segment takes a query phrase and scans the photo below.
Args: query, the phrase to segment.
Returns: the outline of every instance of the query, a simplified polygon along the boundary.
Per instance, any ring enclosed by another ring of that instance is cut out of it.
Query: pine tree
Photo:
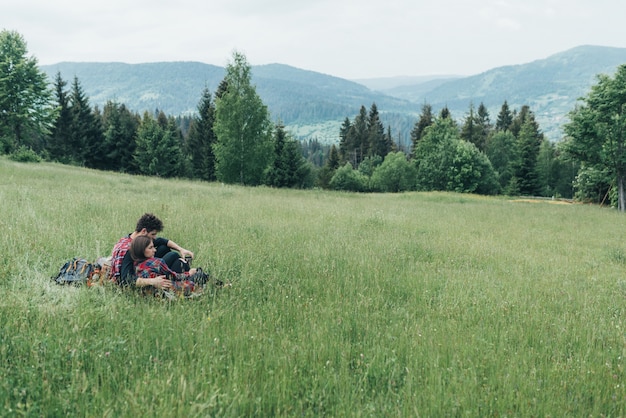
[[[507,101],[505,100],[497,117],[496,125],[495,127],[496,131],[506,131],[510,129],[511,124],[513,120],[513,116],[509,108]]]
[[[383,159],[391,151],[391,144],[386,141],[384,127],[380,119],[380,116],[376,105],[374,102],[371,106],[368,117],[367,125],[368,135],[368,148],[369,148],[367,156],[369,157],[377,155]]]
[[[352,124],[348,117],[346,117],[343,122],[340,128],[339,137],[340,138],[339,145],[339,151],[338,151],[341,163],[344,164],[348,162],[353,160],[354,142],[352,135]]]
[[[491,125],[490,116],[487,107],[485,106],[483,102],[481,102],[477,110],[478,119],[480,122],[481,126],[483,126],[487,129],[491,129]]]
[[[391,127],[392,126],[388,125],[384,140],[385,140],[386,146],[389,150],[389,152],[397,152],[402,150],[400,150],[399,141],[398,143],[394,143],[391,131]]]
[[[135,153],[135,158],[140,174],[164,177],[174,177],[179,175],[181,171],[182,152],[178,140],[170,127],[162,128],[158,121],[147,112],[145,112],[137,133],[137,147]]]
[[[354,157],[353,168],[357,169],[359,165],[368,154],[369,150],[368,113],[367,115],[367,110],[363,104],[360,108],[359,114],[355,118],[352,127],[351,135],[353,135],[354,151]]]
[[[141,119],[138,115],[130,112],[124,104],[108,101],[103,108],[102,123],[105,145],[104,157],[107,163],[106,169],[131,173],[139,173],[134,156],[136,148],[136,138]]]
[[[138,129],[137,136],[137,145],[134,156],[135,161],[138,167],[138,172],[142,174],[151,175],[158,175],[158,157],[155,152],[156,147],[161,140],[162,133],[158,125],[152,116],[147,112],[145,112]]]
[[[536,121],[533,113],[528,105],[523,105],[519,112],[514,111],[513,118],[509,127],[510,130],[516,138],[519,136],[521,129],[524,124],[529,121],[533,124],[534,128],[538,133],[540,127]]]
[[[191,165],[189,160],[184,153],[185,141],[181,130],[176,118],[171,115],[167,117],[167,124],[166,129],[169,133],[171,137],[171,141],[168,148],[172,166],[175,167],[169,177],[182,177],[191,178]]]
[[[339,156],[339,154],[335,145],[333,144],[330,149],[329,156],[327,161],[327,165],[333,170],[335,170],[340,167],[341,162]]]
[[[536,195],[540,193],[540,188],[537,175],[537,158],[541,144],[544,139],[535,118],[534,114],[527,105],[523,105],[519,112],[514,112],[512,121],[509,126],[509,131],[516,137],[517,147],[519,152],[517,161],[515,166],[515,176],[520,194],[527,195]]]
[[[475,145],[479,150],[484,152],[490,130],[490,125],[488,112],[485,106],[481,103],[477,111],[474,110],[473,104],[470,104],[469,113],[466,115],[464,123],[461,129],[461,138]]]
[[[221,99],[224,95],[226,92],[228,88],[228,78],[225,78],[221,80],[215,93],[215,99]]]
[[[474,109],[473,103],[470,103],[469,113],[465,117],[463,125],[460,132],[460,137],[464,140],[468,142],[476,144],[479,134],[478,130],[480,129],[477,125],[476,115]]]
[[[316,138],[307,140],[301,142],[302,147],[304,156],[306,160],[316,167],[322,167],[327,159],[330,149],[330,145],[324,145],[319,142]]]
[[[492,131],[492,127],[488,110],[485,105],[481,102],[478,108],[477,113],[477,124],[480,126],[479,139],[476,144],[479,150],[484,152],[485,150],[488,139]]]
[[[321,188],[326,189],[330,188],[330,182],[337,169],[343,164],[345,164],[345,162],[341,160],[340,153],[334,143],[330,149],[328,158],[325,164],[319,171],[317,178],[316,185]]]
[[[216,179],[215,172],[215,156],[213,151],[213,147],[216,141],[216,137],[213,128],[215,120],[215,106],[212,100],[212,96],[207,87],[202,91],[202,96],[197,108],[198,116],[194,117],[190,126],[187,142],[187,148],[191,161],[193,173],[193,177],[208,181],[213,181]]]
[[[48,141],[47,151],[50,159],[66,164],[71,163],[71,156],[72,152],[69,144],[69,140],[71,136],[72,120],[69,108],[70,100],[66,90],[67,82],[62,79],[60,72],[57,72],[55,79],[54,86],[56,97],[58,112],[56,120],[52,128],[50,137]]]
[[[274,137],[274,163],[269,169],[266,176],[266,184],[275,187],[290,187],[286,185],[290,182],[289,164],[284,153],[287,134],[282,123],[275,124]]]
[[[434,121],[432,111],[432,106],[428,104],[424,104],[422,107],[422,111],[419,119],[414,126],[413,130],[411,132],[411,140],[412,144],[411,153],[411,157],[414,158],[415,154],[414,152],[418,143],[422,138],[424,136],[426,128],[432,125]]]
[[[72,152],[71,154],[73,162],[93,168],[98,168],[97,160],[100,155],[104,154],[104,141],[102,129],[89,104],[89,101],[76,76],[72,84],[70,104],[69,108],[72,120],[70,144]]]
[[[155,113],[156,117],[156,120],[159,126],[163,129],[167,129],[169,122],[167,115],[161,110],[157,110]]]
[[[537,128],[530,118],[521,127],[517,138],[519,153],[519,164],[516,168],[515,176],[517,176],[520,194],[525,195],[536,195],[540,192],[537,169],[537,158],[543,137],[537,133]]]
[[[310,169],[301,152],[298,142],[289,137],[282,123],[277,123],[275,127],[274,142],[274,163],[268,171],[266,178],[266,184],[273,187],[288,188],[302,187],[305,183],[306,177],[310,175]]]

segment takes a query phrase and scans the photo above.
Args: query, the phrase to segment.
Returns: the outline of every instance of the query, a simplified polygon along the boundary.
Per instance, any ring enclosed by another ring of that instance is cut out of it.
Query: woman
[[[169,268],[163,259],[155,257],[156,250],[152,238],[146,235],[141,235],[133,238],[129,250],[130,255],[133,261],[137,279],[135,283],[135,287],[146,287],[151,286],[156,289],[182,291],[186,297],[196,288],[194,282],[189,280],[190,276],[196,273],[196,269],[192,268],[188,271],[182,273],[178,273]]]
[[[137,222],[135,230],[131,233],[121,238],[113,248],[111,266],[109,277],[113,282],[123,286],[134,286],[136,277],[134,269],[133,260],[128,252],[131,242],[136,236],[145,235],[151,237],[156,248],[156,257],[162,258],[171,269],[177,272],[188,271],[190,267],[188,263],[182,261],[182,257],[188,257],[193,258],[193,252],[187,250],[171,240],[157,236],[163,229],[163,222],[153,214],[149,213],[145,213]]]

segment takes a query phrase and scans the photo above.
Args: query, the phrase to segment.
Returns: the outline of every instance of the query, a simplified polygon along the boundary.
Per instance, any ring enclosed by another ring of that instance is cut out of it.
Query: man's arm
[[[168,240],[167,246],[172,249],[178,252],[183,258],[187,255],[188,255],[192,258],[194,257],[194,253],[182,247],[173,241],[172,240]]]

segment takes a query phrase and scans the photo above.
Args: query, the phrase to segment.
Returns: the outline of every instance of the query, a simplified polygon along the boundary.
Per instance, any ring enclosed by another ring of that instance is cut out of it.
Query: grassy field
[[[362,194],[253,188],[130,176],[51,164],[22,164],[0,159],[0,362],[0,416],[181,417],[216,416],[615,417],[626,416],[625,360],[626,270],[625,215],[609,209],[583,205],[562,205],[444,193]],[[111,286],[66,289],[49,281],[66,259],[77,256],[93,259],[108,254],[118,238],[132,230],[138,217],[150,210],[165,222],[163,235],[196,252],[194,265],[206,268],[233,286],[209,290],[197,299],[168,301],[147,298]]]

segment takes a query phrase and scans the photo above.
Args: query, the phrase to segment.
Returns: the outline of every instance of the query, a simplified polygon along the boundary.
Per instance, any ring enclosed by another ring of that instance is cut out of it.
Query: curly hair
[[[163,224],[161,220],[151,213],[146,213],[140,217],[138,221],[136,227],[135,231],[138,232],[145,228],[149,232],[155,231],[160,233],[163,229]]]
[[[130,254],[133,261],[143,261],[146,259],[145,252],[146,248],[152,243],[152,237],[141,235],[134,238],[131,243],[129,250],[128,250]]]

